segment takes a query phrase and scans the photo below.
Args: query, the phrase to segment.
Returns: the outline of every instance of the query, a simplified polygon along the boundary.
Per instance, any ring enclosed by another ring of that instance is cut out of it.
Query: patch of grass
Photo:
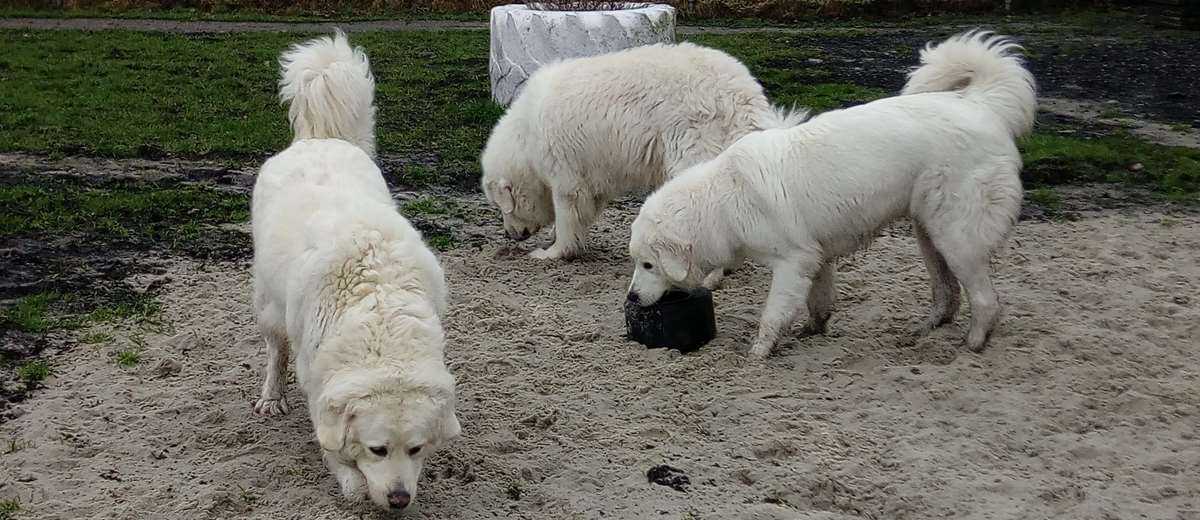
[[[2,30],[0,36],[0,92],[0,151],[128,157],[183,156],[258,160],[285,147],[290,139],[285,110],[277,102],[278,56],[288,46],[312,35],[268,33],[239,33],[194,35],[124,31],[42,31]],[[436,155],[434,168],[440,183],[478,177],[477,157],[489,131],[504,110],[490,101],[488,70],[488,36],[486,31],[363,32],[352,35],[353,44],[364,46],[370,56],[377,83],[379,149],[382,153]]]
[[[752,73],[762,84],[772,102],[784,106],[797,106],[818,112],[874,100],[891,94],[884,90],[845,83],[830,83],[830,73],[812,60],[822,60],[826,57],[821,49],[800,43],[796,35],[763,33],[751,34],[692,35],[687,38],[695,43],[722,49],[745,63]],[[831,36],[841,35],[846,31],[832,31]]]
[[[115,339],[111,333],[103,332],[94,332],[83,335],[80,339],[81,343],[92,345],[98,345],[108,343]]]
[[[402,205],[401,212],[406,215],[447,216],[461,216],[462,210],[453,200],[441,197],[431,196],[424,196],[419,198],[409,201]]]
[[[1124,134],[1087,139],[1039,132],[1021,141],[1020,145],[1024,160],[1023,177],[1033,186],[1064,184],[1075,182],[1117,182],[1149,185],[1171,198],[1183,201],[1200,201],[1196,196],[1200,188],[1200,149],[1158,145]],[[1131,168],[1137,164],[1143,165],[1140,169]]]
[[[8,184],[0,187],[0,238],[31,234],[44,235],[85,234],[98,240],[144,242],[173,251],[212,248],[212,226],[246,221],[249,217],[249,205],[247,196],[226,193],[200,186],[182,186],[162,188],[116,184],[98,188],[63,182]]]
[[[1054,211],[1061,209],[1062,203],[1061,197],[1053,188],[1047,187],[1032,189],[1026,193],[1027,198],[1035,204],[1047,210]]]
[[[187,21],[243,21],[266,22],[290,22],[402,20],[488,21],[487,11],[471,12],[450,12],[421,9],[398,11],[389,4],[374,4],[360,8],[344,9],[305,10],[297,5],[278,10],[265,10],[238,6],[223,2],[210,2],[211,9],[202,9],[183,7],[157,8],[121,7],[114,5],[80,8],[46,9],[11,7],[0,7],[0,17],[13,18],[96,18],[149,19]]]
[[[24,364],[17,368],[16,372],[19,378],[24,382],[28,384],[33,384],[41,382],[51,374],[51,368],[42,360],[32,360]]]
[[[2,452],[3,455],[7,455],[19,452],[33,445],[26,441],[22,441],[16,437],[12,437],[4,448]]]
[[[432,233],[424,236],[426,243],[432,248],[438,251],[446,251],[452,249],[457,243],[456,238],[450,233]]]
[[[4,500],[0,500],[0,520],[14,520],[21,509],[19,502],[15,499],[6,499]]]
[[[56,302],[61,297],[57,293],[47,292],[30,295],[22,298],[14,305],[0,314],[0,326],[14,329],[29,333],[38,334],[43,333],[55,327],[59,321],[49,314],[52,303]]]
[[[143,323],[151,320],[161,312],[161,304],[152,293],[131,293],[119,300],[102,305],[89,313],[88,320],[96,322],[114,322],[128,320],[132,320]]]
[[[141,361],[141,355],[139,351],[134,349],[118,351],[115,356],[116,363],[121,366],[127,368],[135,366]]]

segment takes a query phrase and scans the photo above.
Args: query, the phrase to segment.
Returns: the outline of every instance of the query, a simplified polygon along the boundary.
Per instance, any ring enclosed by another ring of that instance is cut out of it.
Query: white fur
[[[543,67],[534,74],[493,131],[482,156],[483,189],[489,200],[501,209],[505,229],[511,238],[523,240],[553,221],[556,239],[550,248],[533,252],[536,258],[570,258],[582,252],[588,229],[610,199],[635,190],[652,190],[689,166],[711,159],[739,137],[756,130],[788,127],[800,123],[806,114],[772,108],[763,93],[763,89],[739,61],[719,51],[685,43],[651,45],[593,57],[568,60]]]
[[[375,156],[374,115],[374,81],[365,52],[360,48],[352,48],[344,34],[338,29],[333,37],[325,37],[294,45],[281,55],[282,77],[280,81],[280,97],[282,102],[289,103],[289,118],[295,139],[343,139],[356,145],[371,156]]]
[[[974,350],[982,349],[999,316],[999,304],[989,278],[989,256],[1002,243],[1017,219],[1022,192],[1019,176],[1022,161],[1013,138],[1028,131],[1036,100],[1034,80],[1010,52],[1016,47],[1004,38],[969,32],[946,42],[954,52],[942,52],[941,45],[923,52],[924,65],[914,72],[906,92],[933,89],[932,85],[957,86],[962,90],[903,95],[820,115],[795,128],[748,134],[715,159],[677,176],[648,198],[633,225],[630,252],[636,263],[629,297],[645,305],[655,303],[670,286],[697,286],[705,275],[744,256],[766,264],[773,270],[771,287],[751,356],[764,357],[804,304],[809,312],[811,329],[822,332],[834,301],[834,260],[864,247],[882,227],[901,217],[911,218],[933,283],[932,316],[917,330],[924,331],[953,320],[958,308],[960,281],[970,297],[972,318],[966,344]]]
[[[267,349],[266,377],[255,411],[268,416],[289,411],[284,395],[289,350],[295,351],[297,380],[305,396],[324,458],[348,499],[369,499],[384,508],[402,499],[401,492],[415,498],[423,460],[432,452],[460,434],[455,412],[454,379],[443,363],[444,338],[440,320],[446,310],[446,287],[441,267],[416,230],[397,212],[380,172],[368,153],[371,86],[367,61],[361,50],[351,52],[343,34],[331,39],[319,38],[285,53],[283,98],[291,97],[294,143],[262,165],[253,193],[252,220],[254,243],[254,307]],[[387,456],[374,455],[369,448],[387,447]],[[313,129],[328,131],[320,138],[311,138]],[[418,445],[421,449],[410,457],[409,450]]]

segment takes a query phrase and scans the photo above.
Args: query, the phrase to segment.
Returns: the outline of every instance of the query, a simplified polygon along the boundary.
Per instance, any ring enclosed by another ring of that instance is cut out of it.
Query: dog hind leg
[[[803,333],[808,335],[817,334],[826,334],[827,324],[836,301],[835,277],[836,261],[831,259],[821,266],[813,278],[813,283],[807,298],[807,306],[809,314],[809,320],[804,329]]]
[[[932,304],[929,317],[913,331],[915,335],[922,335],[939,326],[953,322],[961,304],[961,293],[958,281],[946,263],[944,256],[937,250],[928,234],[920,223],[914,221],[913,230],[930,277],[932,297]]]

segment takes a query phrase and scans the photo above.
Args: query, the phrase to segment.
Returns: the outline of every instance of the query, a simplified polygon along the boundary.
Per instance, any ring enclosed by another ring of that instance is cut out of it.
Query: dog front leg
[[[264,371],[264,380],[259,400],[255,404],[254,409],[257,414],[270,416],[286,414],[290,409],[284,395],[286,384],[287,365],[289,357],[289,345],[285,334],[271,328],[263,327],[262,333],[266,344],[267,361]]]
[[[530,256],[537,259],[549,260],[556,259],[571,259],[582,253],[587,232],[597,216],[599,205],[593,198],[575,193],[564,193],[554,192],[553,200],[555,211],[555,240],[553,245],[546,249],[539,249],[532,252]]]
[[[817,269],[804,267],[798,269],[796,263],[789,262],[785,263],[781,262],[774,267],[772,274],[772,281],[768,297],[760,321],[758,335],[749,352],[750,358],[761,359],[766,357],[781,335],[794,321],[801,306],[805,304],[812,285],[811,274]]]
[[[353,501],[363,501],[367,499],[367,483],[362,473],[352,466],[346,465],[328,452],[324,452],[323,457],[326,465],[338,481],[342,494],[347,499]]]

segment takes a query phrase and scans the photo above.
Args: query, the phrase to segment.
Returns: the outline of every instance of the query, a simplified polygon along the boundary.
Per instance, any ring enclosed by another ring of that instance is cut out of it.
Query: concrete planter
[[[647,44],[675,42],[675,10],[672,6],[657,4],[641,5],[632,9],[604,11],[548,11],[534,10],[520,4],[497,6],[490,11],[490,72],[492,97],[498,103],[507,105],[516,97],[525,81],[543,64],[567,58],[596,55]]]

